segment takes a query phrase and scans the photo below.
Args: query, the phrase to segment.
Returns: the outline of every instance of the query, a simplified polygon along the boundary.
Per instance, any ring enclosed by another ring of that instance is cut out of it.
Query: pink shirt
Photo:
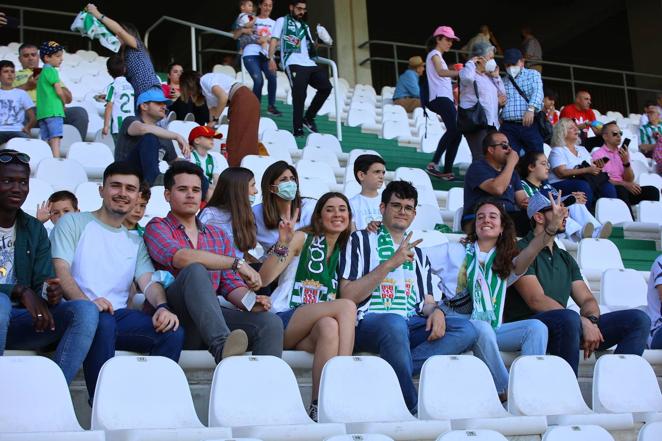
[[[618,153],[618,149],[611,151],[605,144],[602,147],[592,153],[592,159],[595,161],[607,157],[609,158],[609,162],[604,166],[603,171],[606,172],[611,180],[619,182],[623,182],[624,168],[623,163]]]

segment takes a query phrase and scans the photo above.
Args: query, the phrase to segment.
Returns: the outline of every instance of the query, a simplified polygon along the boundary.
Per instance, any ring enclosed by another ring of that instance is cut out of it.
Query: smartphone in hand
[[[631,140],[630,138],[625,138],[623,141],[621,148],[628,149],[630,144]]]

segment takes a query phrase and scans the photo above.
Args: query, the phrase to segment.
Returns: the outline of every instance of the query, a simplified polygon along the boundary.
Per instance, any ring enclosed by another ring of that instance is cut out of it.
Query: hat
[[[188,142],[192,145],[195,139],[199,137],[215,138],[219,139],[223,137],[223,133],[217,133],[212,129],[207,126],[198,126],[191,130],[188,137]]]
[[[529,219],[532,218],[535,213],[543,211],[552,207],[549,198],[549,190],[544,189],[534,194],[534,195],[529,198],[527,210],[527,216]],[[577,199],[572,195],[567,195],[567,196],[560,198],[564,206],[567,207],[575,203]],[[551,197],[554,197],[555,192]]]
[[[423,59],[419,56],[412,56],[414,57],[410,57],[408,61],[410,69],[411,68],[416,68],[420,66],[424,65],[424,63]]]
[[[519,49],[515,48],[510,48],[505,51],[504,54],[503,60],[504,64],[511,65],[516,65],[519,60],[524,58],[523,54],[522,53]]]
[[[55,41],[46,41],[42,42],[39,48],[40,56],[42,57],[46,55],[51,55],[64,50],[64,47]]]
[[[455,35],[454,31],[451,27],[447,26],[440,26],[433,32],[433,37],[442,36],[458,41],[460,41],[460,39]]]
[[[486,56],[490,50],[495,51],[495,47],[492,45],[486,42],[476,42],[472,47],[471,54],[470,52],[470,57],[481,56]]]
[[[144,103],[151,102],[155,102],[164,103],[168,105],[171,105],[171,100],[167,99],[164,94],[162,88],[152,88],[141,93],[138,97],[136,103],[136,107]]]

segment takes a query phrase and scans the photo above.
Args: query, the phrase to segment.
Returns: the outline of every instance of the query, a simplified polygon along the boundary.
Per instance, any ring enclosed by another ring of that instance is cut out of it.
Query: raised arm
[[[107,16],[99,12],[98,8],[95,5],[90,3],[86,7],[87,12],[91,14],[104,25],[120,40],[122,44],[126,45],[134,49],[138,49],[138,43],[135,37],[126,31],[119,23]]]
[[[274,254],[269,254],[259,271],[262,281],[262,287],[266,286],[273,282],[289,265],[292,261],[294,257],[300,254],[307,235],[301,231],[293,232],[298,216],[298,208],[296,214],[289,219],[279,222],[279,239],[277,244],[287,246],[289,249],[287,256],[282,258]]]
[[[501,197],[506,191],[510,184],[515,167],[519,159],[518,154],[512,149],[508,154],[507,162],[500,174],[496,178],[488,179],[479,185],[480,189],[496,197]]]
[[[164,129],[156,125],[146,124],[136,120],[129,125],[127,132],[130,136],[142,136],[148,134],[152,134],[160,139],[173,140],[177,142],[182,153],[187,157],[190,153],[190,147],[187,141],[180,135],[175,132]]]

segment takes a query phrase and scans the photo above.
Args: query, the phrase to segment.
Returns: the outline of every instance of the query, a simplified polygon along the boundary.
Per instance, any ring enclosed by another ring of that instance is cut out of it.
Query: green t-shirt
[[[62,101],[55,91],[54,85],[61,82],[59,76],[58,72],[53,66],[45,66],[38,78],[37,83],[37,119],[39,120],[51,117],[60,117],[64,118],[64,105]]]
[[[547,246],[541,251],[523,276],[533,275],[537,277],[546,295],[565,307],[570,296],[573,282],[579,280],[583,280],[579,267],[574,258],[566,251],[554,244],[551,252]],[[529,307],[514,287],[510,287],[507,292],[504,314],[504,323],[526,319],[535,314]],[[518,242],[518,248],[525,249],[533,238],[533,232]]]

